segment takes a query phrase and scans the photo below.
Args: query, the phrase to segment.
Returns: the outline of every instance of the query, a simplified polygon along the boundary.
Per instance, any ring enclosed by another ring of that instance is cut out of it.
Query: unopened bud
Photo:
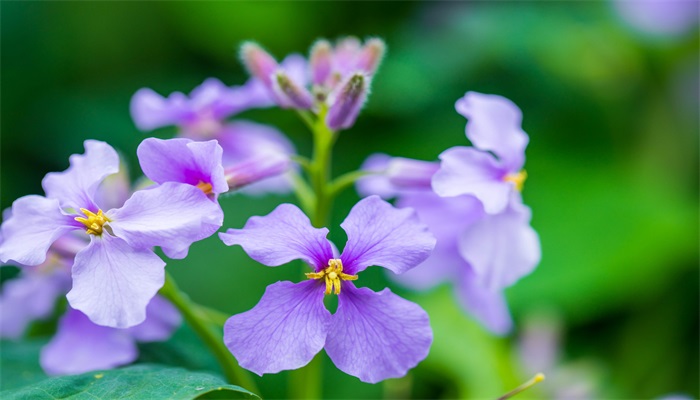
[[[251,75],[252,75],[263,81],[268,87],[272,88],[272,75],[278,68],[278,63],[271,55],[254,42],[246,42],[241,46],[240,56],[242,61]]]
[[[423,189],[430,190],[432,177],[439,169],[441,165],[437,162],[432,162],[412,159],[399,157],[394,157],[389,161],[386,173],[392,185],[399,189],[408,189],[419,190]]]
[[[357,63],[357,68],[358,68],[366,72],[370,76],[374,74],[378,68],[381,61],[386,50],[386,44],[380,39],[374,38],[368,40],[361,50]]]
[[[346,129],[353,125],[368,95],[369,79],[362,73],[354,73],[339,89],[339,93],[334,96],[332,104],[327,116],[326,121],[329,128],[333,130]]]
[[[290,159],[286,154],[272,152],[251,158],[227,168],[225,172],[226,177],[230,190],[234,190],[273,176],[279,175],[287,171],[290,165]]]
[[[313,95],[305,88],[299,85],[295,82],[282,70],[278,70],[274,75],[273,88],[275,95],[280,106],[286,108],[310,109],[314,103]]]
[[[331,74],[332,68],[332,48],[329,42],[325,40],[319,40],[312,47],[310,55],[310,63],[313,83],[317,85],[323,85]]]

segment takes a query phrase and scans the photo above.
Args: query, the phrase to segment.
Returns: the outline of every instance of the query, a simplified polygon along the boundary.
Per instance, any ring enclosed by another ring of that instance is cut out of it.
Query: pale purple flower
[[[416,289],[427,289],[445,282],[453,282],[460,304],[494,333],[503,334],[510,330],[512,322],[503,293],[504,289],[532,271],[541,259],[539,238],[530,225],[531,210],[523,204],[519,191],[526,175],[521,170],[528,138],[520,127],[521,114],[515,105],[503,98],[470,92],[457,103],[457,110],[470,119],[465,132],[475,148],[456,147],[442,153],[440,164],[379,155],[371,156],[362,167],[371,174],[358,181],[357,188],[362,195],[379,194],[387,198],[396,197],[398,207],[412,207],[437,239],[437,245],[431,256],[418,267],[400,276],[391,276],[398,282]]]
[[[456,110],[468,119],[465,132],[474,147],[453,147],[440,154],[441,166],[433,178],[433,190],[441,196],[454,196],[469,194],[478,198],[483,203],[485,211],[491,214],[501,213],[507,207],[513,192],[521,189],[526,176],[522,169],[525,161],[525,149],[529,140],[527,135],[521,128],[522,113],[511,101],[500,96],[469,92],[456,102]]]
[[[152,247],[161,246],[181,250],[202,237],[202,230],[213,221],[212,216],[220,215],[219,225],[223,219],[218,205],[208,199],[200,189],[187,184],[168,182],[150,189],[137,191],[120,208],[102,209],[95,196],[98,187],[105,177],[118,172],[119,160],[116,151],[106,143],[88,140],[85,144],[86,154],[70,156],[70,167],[64,172],[47,174],[42,183],[47,197],[33,195],[25,196],[13,202],[12,215],[2,223],[3,242],[0,246],[0,261],[32,266],[45,262],[49,247],[59,238],[82,230],[89,238],[89,244],[77,252],[72,268],[72,290],[66,295],[71,307],[84,313],[96,324],[121,328],[137,325],[145,319],[147,305],[163,284],[165,263],[153,252]]]
[[[327,40],[319,40],[312,46],[308,64],[303,57],[296,55],[289,56],[280,64],[269,54],[255,43],[249,42],[242,46],[241,57],[251,75],[263,83],[279,107],[317,110],[322,107],[328,107],[328,112],[325,123],[333,130],[346,129],[353,125],[369,93],[371,80],[379,65],[385,51],[384,41],[375,38],[367,40],[363,46],[355,37],[340,39],[334,48]]]
[[[251,217],[243,229],[231,229],[219,235],[226,245],[241,245],[250,257],[267,266],[278,266],[296,259],[304,260],[315,271],[307,274],[310,279],[300,283],[278,282],[269,286],[259,303],[252,310],[230,317],[224,328],[224,342],[242,366],[260,375],[299,368],[307,364],[323,348],[339,369],[366,382],[375,383],[382,380],[402,376],[427,356],[432,339],[428,316],[419,306],[393,294],[389,289],[376,293],[366,288],[357,288],[351,281],[358,279],[358,273],[373,265],[382,266],[396,273],[408,271],[427,258],[435,244],[435,239],[417,219],[413,210],[395,208],[375,195],[358,202],[341,225],[347,234],[348,240],[343,252],[338,258],[326,237],[328,228],[315,229],[301,210],[291,204],[282,204],[266,217]],[[338,294],[339,304],[336,313],[331,315],[323,303],[324,294]]]
[[[54,337],[41,349],[40,364],[47,374],[52,375],[80,374],[94,370],[110,369],[133,362],[138,356],[137,342],[154,342],[167,340],[181,324],[182,318],[174,306],[160,296],[155,296],[147,306],[145,322],[127,329],[111,328],[94,324],[85,314],[69,307],[59,322],[58,329]]]
[[[626,24],[639,31],[650,35],[659,36],[676,37],[687,33],[698,24],[700,12],[700,3],[696,0],[613,0],[612,4],[616,12]]]
[[[231,189],[251,185],[245,192],[252,194],[271,192],[286,193],[291,187],[288,177],[283,175],[291,165],[290,156],[295,153],[294,147],[284,135],[273,127],[244,120],[226,122],[227,118],[247,109],[272,105],[273,103],[261,81],[252,78],[246,85],[239,87],[228,87],[216,79],[210,78],[191,92],[189,96],[176,92],[165,98],[146,88],[140,90],[132,97],[131,106],[132,116],[138,129],[149,130],[164,126],[175,125],[179,127],[181,135],[189,139],[202,141],[216,139],[223,150],[221,161],[225,168],[235,170],[247,170],[246,181],[229,182]],[[270,168],[269,159],[282,160]],[[258,173],[249,173],[253,169]]]

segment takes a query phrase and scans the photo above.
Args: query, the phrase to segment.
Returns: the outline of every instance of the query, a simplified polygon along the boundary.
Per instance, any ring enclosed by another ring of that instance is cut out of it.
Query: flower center
[[[520,172],[507,174],[502,180],[506,182],[510,182],[514,183],[516,189],[521,192],[523,188],[524,183],[527,178],[527,173],[525,170],[521,170]]]
[[[208,195],[212,193],[213,188],[211,184],[201,181],[195,186],[204,192],[204,194]]]
[[[343,267],[341,259],[330,259],[328,262],[328,267],[320,272],[308,273],[304,274],[310,279],[325,279],[326,288],[325,290],[325,294],[331,294],[331,292],[335,293],[336,295],[340,293],[341,289],[341,280],[358,280],[358,275],[351,275],[343,273]]]
[[[79,217],[75,217],[75,220],[85,225],[87,234],[97,235],[101,235],[103,231],[103,227],[104,223],[111,221],[108,217],[104,215],[102,210],[100,209],[97,214],[94,213],[86,209],[82,208],[80,209],[87,218]]]

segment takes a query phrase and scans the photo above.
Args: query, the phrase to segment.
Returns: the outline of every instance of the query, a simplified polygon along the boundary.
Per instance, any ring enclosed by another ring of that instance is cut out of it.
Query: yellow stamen
[[[524,183],[527,178],[527,173],[525,170],[521,170],[520,172],[508,174],[502,179],[507,182],[512,182],[515,186],[518,191],[522,191]]]
[[[108,217],[104,215],[102,210],[98,210],[98,213],[96,214],[86,209],[80,208],[81,212],[88,218],[79,217],[75,217],[75,220],[85,225],[86,229],[86,233],[94,235],[101,235],[103,231],[103,225],[107,222],[111,221]]]
[[[358,280],[358,275],[351,275],[343,273],[343,267],[341,259],[330,259],[328,262],[328,267],[320,272],[306,273],[306,276],[310,279],[325,279],[325,286],[326,284],[325,294],[335,293],[336,295],[340,293],[341,289],[341,280]]]
[[[201,182],[197,184],[196,187],[203,191],[205,195],[211,194],[212,192],[213,187],[212,186],[210,183]]]
[[[498,400],[505,400],[510,398],[535,385],[536,384],[545,380],[545,375],[542,373],[537,373],[533,378],[497,399]]]

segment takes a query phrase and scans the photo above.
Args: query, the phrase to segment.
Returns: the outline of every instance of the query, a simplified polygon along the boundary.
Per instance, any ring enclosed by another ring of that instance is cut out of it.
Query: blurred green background
[[[256,40],[279,58],[291,52],[305,52],[315,39],[347,35],[383,37],[389,52],[373,84],[372,96],[355,126],[340,137],[333,162],[336,174],[354,169],[373,151],[433,161],[447,147],[466,144],[463,118],[454,111],[454,102],[468,90],[504,95],[524,110],[523,126],[530,136],[524,199],[533,209],[533,224],[542,240],[543,259],[536,271],[506,292],[518,326],[508,338],[493,338],[458,310],[447,287],[418,295],[392,288],[424,306],[430,314],[436,338],[430,357],[405,378],[370,386],[335,370],[325,355],[325,397],[496,397],[526,378],[538,360],[518,358],[524,339],[560,337],[535,354],[552,353],[548,380],[529,396],[556,397],[557,390],[581,388],[593,398],[652,398],[677,391],[698,397],[698,67],[699,45],[697,25],[675,36],[653,36],[624,23],[610,3],[602,2],[433,2],[429,3],[307,2],[1,2],[1,207],[5,208],[22,195],[42,192],[40,183],[44,173],[66,169],[69,155],[82,152],[85,138],[106,140],[129,160],[133,179],[140,175],[134,150],[145,136],[136,130],[128,113],[129,98],[140,87],[150,87],[160,93],[187,92],[211,75],[232,86],[247,79],[236,55],[242,40]],[[168,268],[194,300],[234,314],[251,309],[269,284],[282,279],[298,280],[298,265],[267,269],[248,259],[239,248],[228,248],[214,237],[194,245],[187,260],[170,261]],[[282,201],[293,201],[293,197],[275,196],[256,198],[235,195],[220,200],[226,212],[225,227],[241,227],[249,216],[266,214]],[[274,124],[291,137],[302,154],[309,154],[311,138],[293,112],[269,109],[249,111],[238,117]],[[345,240],[338,224],[358,197],[350,190],[336,204],[331,236],[341,243]],[[266,397],[281,397],[288,372],[259,379]],[[191,358],[197,341],[185,331],[171,349]],[[381,270],[372,267],[363,277],[363,283],[378,290],[388,284]],[[144,346],[143,355],[163,362],[163,347]],[[175,130],[163,129],[153,134],[170,138]]]

